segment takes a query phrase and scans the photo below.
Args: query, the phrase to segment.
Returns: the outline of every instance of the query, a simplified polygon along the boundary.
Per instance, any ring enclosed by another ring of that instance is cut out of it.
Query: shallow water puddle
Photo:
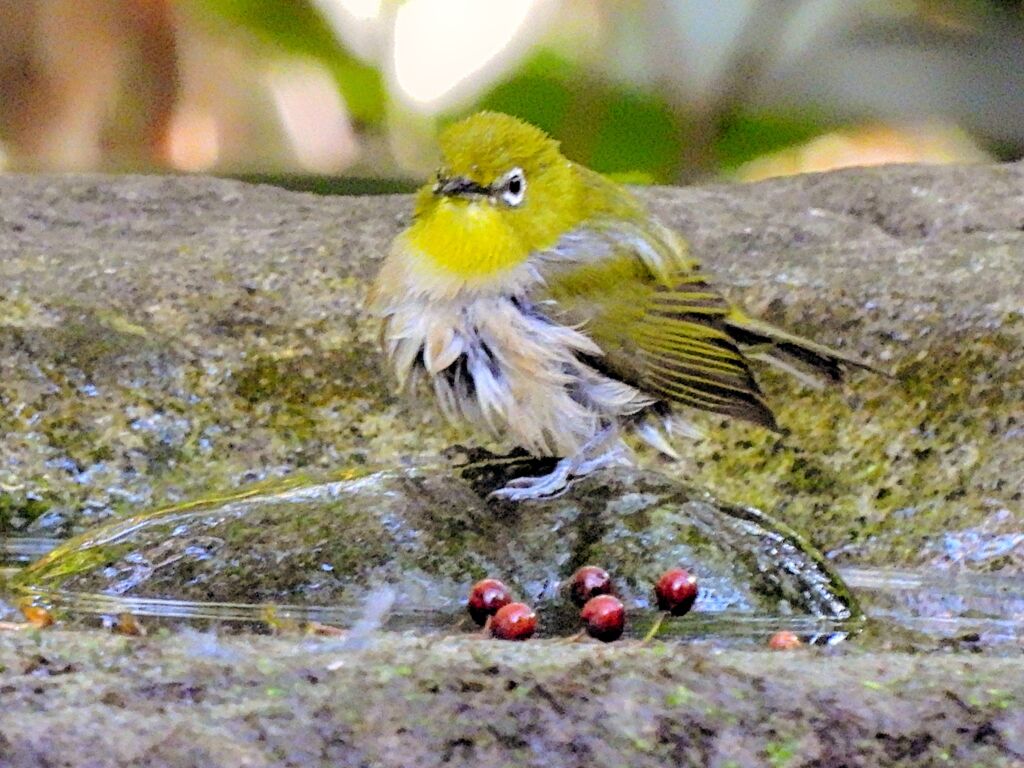
[[[839,573],[863,605],[869,619],[831,620],[804,615],[754,614],[737,611],[695,611],[685,617],[664,622],[658,637],[718,645],[760,647],[776,630],[791,630],[811,644],[829,645],[851,640],[870,647],[880,639],[906,630],[910,646],[922,650],[953,640],[968,642],[968,647],[1013,649],[1024,644],[1024,576],[864,568],[844,568]],[[220,623],[259,630],[277,626],[322,625],[345,628],[363,620],[371,609],[363,605],[303,605],[211,602],[119,596],[108,594],[24,588],[7,596],[11,602],[27,598],[46,606],[64,620],[87,627],[102,618],[125,613],[157,623]],[[393,631],[442,632],[474,631],[475,627],[461,610],[416,610],[394,605],[393,597],[383,609],[376,605],[381,626]],[[60,540],[36,538],[0,539],[0,578],[17,573],[21,566],[60,544]],[[542,637],[571,635],[577,628],[577,615],[573,607],[555,602],[538,607]],[[630,610],[626,637],[642,638],[658,618],[657,612],[647,609]]]
[[[960,639],[986,646],[1009,644],[1024,645],[1024,576],[967,573],[935,570],[919,571],[888,569],[840,568],[840,575],[857,596],[867,614],[875,621],[895,624],[928,637],[938,639]]]
[[[66,593],[42,590],[24,590],[18,597],[28,597],[66,619],[88,625],[91,619],[128,613],[140,618],[206,623],[223,622],[259,630],[268,627],[311,624],[347,628],[364,619],[365,609],[355,606],[307,606],[280,604],[220,603],[124,597],[90,593]],[[785,629],[798,633],[809,644],[835,644],[856,635],[864,625],[863,620],[838,621],[805,616],[756,615],[734,611],[704,612],[697,610],[682,618],[667,620],[661,626],[657,636],[692,642],[712,642],[723,645],[762,645],[776,630]],[[381,622],[384,629],[419,633],[473,631],[477,628],[462,611],[394,609],[387,611]],[[570,636],[578,630],[577,614],[569,606],[538,607],[540,637]],[[639,609],[628,612],[626,637],[643,638],[658,619],[657,611]]]
[[[26,564],[44,555],[62,543],[63,539],[45,538],[18,537],[14,538],[0,538],[0,568],[12,568],[22,564]]]

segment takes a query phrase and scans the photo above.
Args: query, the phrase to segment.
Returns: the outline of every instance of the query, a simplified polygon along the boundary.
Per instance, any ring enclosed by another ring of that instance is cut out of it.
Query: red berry
[[[798,635],[791,631],[785,630],[781,630],[772,635],[768,642],[768,646],[773,650],[791,650],[799,647],[803,644]]]
[[[578,606],[582,606],[595,596],[605,594],[611,594],[613,590],[611,579],[607,571],[596,566],[587,566],[580,567],[574,574],[571,582],[570,595],[573,602]]]
[[[588,635],[604,642],[611,642],[618,639],[623,633],[625,621],[625,613],[623,605],[615,596],[603,594],[592,598],[582,607],[581,616]]]
[[[534,611],[524,603],[514,602],[506,605],[499,609],[491,619],[490,628],[493,636],[499,639],[508,640],[525,640],[532,636],[536,630],[537,620]]]
[[[670,612],[673,616],[681,616],[687,613],[693,605],[698,595],[697,578],[684,569],[680,568],[667,570],[660,578],[655,586],[655,592],[659,609]]]
[[[467,606],[472,619],[479,625],[483,625],[489,616],[493,615],[501,608],[509,604],[512,600],[511,594],[507,587],[500,581],[488,578],[479,581],[472,587]]]

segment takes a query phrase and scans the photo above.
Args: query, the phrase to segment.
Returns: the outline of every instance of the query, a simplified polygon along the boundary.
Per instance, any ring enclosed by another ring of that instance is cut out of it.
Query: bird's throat
[[[470,281],[496,276],[520,266],[529,256],[529,251],[499,210],[486,201],[474,202],[441,200],[429,211],[418,217],[408,232],[408,242],[411,248],[422,256],[434,270]]]

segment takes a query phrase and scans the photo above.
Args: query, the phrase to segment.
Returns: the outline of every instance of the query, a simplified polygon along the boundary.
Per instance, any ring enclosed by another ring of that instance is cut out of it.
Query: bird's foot
[[[489,498],[502,499],[515,502],[554,498],[567,490],[572,481],[584,477],[601,468],[618,464],[629,464],[627,451],[621,443],[593,459],[585,460],[581,455],[560,460],[550,474],[534,477],[522,477],[511,480],[505,486],[490,493]]]
[[[549,474],[541,476],[532,476],[516,478],[508,482],[505,486],[490,493],[488,498],[496,498],[516,502],[554,497],[568,487],[574,464],[578,463],[572,458],[567,458],[559,461]]]

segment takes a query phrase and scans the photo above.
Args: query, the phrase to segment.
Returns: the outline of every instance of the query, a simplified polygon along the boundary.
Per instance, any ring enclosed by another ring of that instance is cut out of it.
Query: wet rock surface
[[[252,482],[306,470],[433,460],[457,440],[489,445],[442,423],[428,407],[394,399],[378,368],[374,327],[360,317],[366,286],[389,242],[408,217],[408,198],[322,198],[204,178],[4,177],[0,189],[0,529],[33,536],[65,535],[125,512],[236,490]],[[838,563],[900,565],[927,563],[981,570],[1021,571],[1024,440],[1024,218],[1024,167],[1012,165],[957,168],[892,167],[800,177],[751,185],[646,191],[662,218],[685,232],[726,291],[756,314],[891,369],[896,379],[859,374],[845,389],[815,393],[767,370],[761,377],[786,436],[700,416],[706,437],[682,446],[683,462],[657,468],[734,503],[753,505],[792,525]]]
[[[862,654],[848,647],[753,653],[656,643],[647,647],[538,641],[511,643],[473,638],[408,638],[386,632],[362,650],[347,649],[337,640],[294,637],[221,637],[203,632],[129,639],[98,632],[52,632],[33,637],[26,633],[0,634],[0,682],[4,711],[0,723],[0,763],[11,768],[60,765],[117,766],[396,766],[635,766],[916,766],[949,765],[1012,768],[1024,762],[1024,683],[1017,659],[954,655]]]
[[[491,503],[485,495],[513,475],[536,471],[529,461],[511,473],[509,463],[479,460],[453,473],[440,468],[363,472],[330,482],[293,481],[236,497],[132,517],[90,530],[21,572],[16,581],[47,594],[103,593],[108,595],[229,603],[264,603],[351,608],[353,621],[370,593],[385,586],[395,590],[394,613],[440,612],[462,622],[470,583],[485,577],[499,577],[520,597],[535,606],[556,605],[566,610],[572,627],[577,621],[561,587],[581,565],[598,563],[614,574],[617,592],[631,609],[653,608],[652,586],[662,571],[682,563],[693,568],[700,581],[699,611],[846,619],[859,614],[855,603],[819,555],[809,551],[797,535],[753,510],[725,504],[652,473],[620,469],[589,477],[560,499],[530,504]]]

